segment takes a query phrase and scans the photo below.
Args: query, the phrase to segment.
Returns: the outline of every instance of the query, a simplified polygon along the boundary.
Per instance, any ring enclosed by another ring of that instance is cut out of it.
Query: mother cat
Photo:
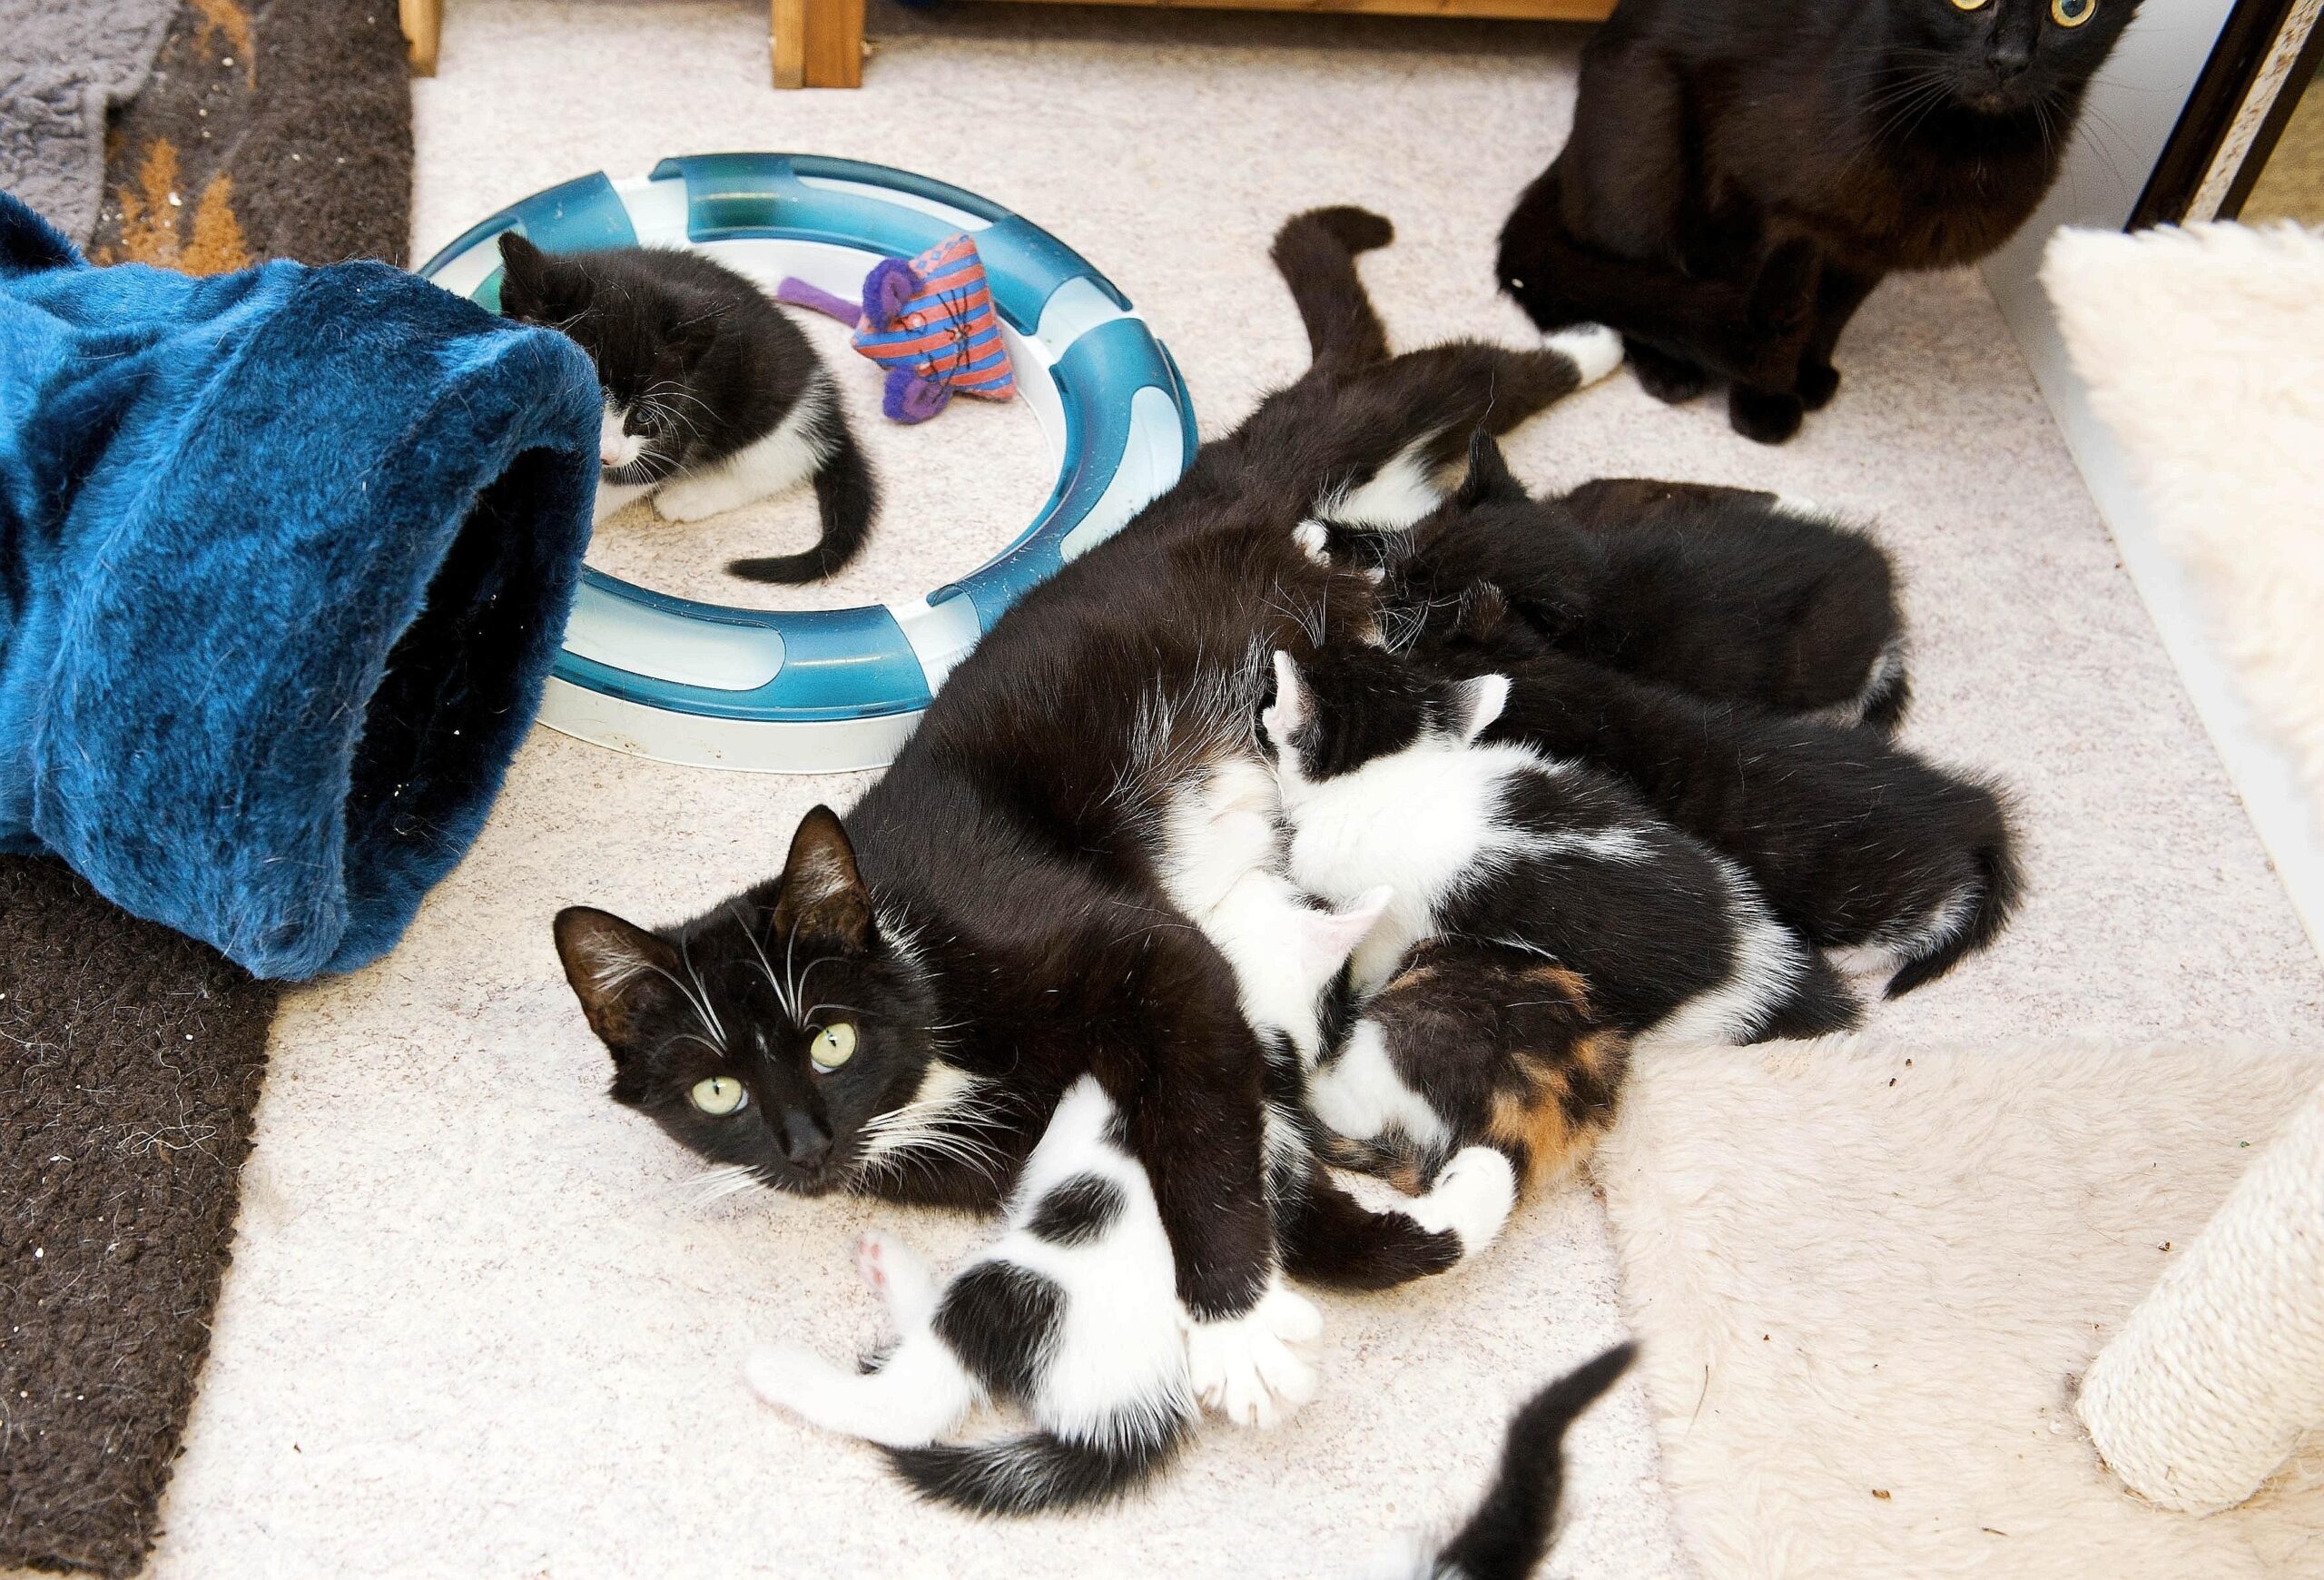
[[[910,1201],[994,1208],[1070,1084],[1093,1073],[1119,1111],[1123,1143],[1147,1171],[1174,1259],[1196,1386],[1241,1419],[1265,1419],[1296,1364],[1269,1325],[1296,1322],[1270,1294],[1282,1269],[1317,1281],[1374,1288],[1449,1266],[1466,1247],[1448,1229],[1359,1208],[1309,1161],[1292,1190],[1281,1185],[1290,1137],[1269,1134],[1268,1055],[1242,1010],[1235,972],[1179,902],[1190,870],[1215,884],[1218,857],[1199,847],[1211,823],[1250,817],[1235,797],[1263,778],[1251,734],[1272,650],[1350,638],[1369,627],[1374,580],[1316,563],[1293,542],[1292,528],[1325,500],[1342,518],[1405,526],[1435,503],[1427,474],[1460,451],[1473,424],[1501,431],[1618,362],[1610,331],[1578,332],[1525,352],[1461,341],[1391,358],[1348,262],[1351,251],[1386,241],[1386,222],[1357,211],[1324,211],[1287,224],[1275,248],[1319,356],[1310,371],[1200,454],[1184,479],[1118,535],[1025,596],[953,675],[892,767],[842,823],[820,807],[801,823],[783,874],[662,934],[583,907],[560,914],[556,934],[569,981],[616,1064],[613,1093],[737,1178],[806,1193],[860,1189]]]
[[[2031,214],[2054,181],[2086,89],[2139,6],[2136,0],[1626,0],[1585,50],[1572,133],[1564,151],[1524,193],[1502,231],[1498,270],[1503,285],[1543,329],[1589,320],[1621,330],[1640,382],[1667,401],[1693,398],[1715,377],[1730,380],[1729,417],[1747,437],[1779,443],[1837,390],[1831,354],[1848,320],[1887,272],[1970,263],[1998,248]]]

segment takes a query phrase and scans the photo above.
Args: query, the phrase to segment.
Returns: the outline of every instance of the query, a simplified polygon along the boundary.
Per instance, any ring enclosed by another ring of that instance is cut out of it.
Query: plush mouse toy
[[[1007,400],[1014,395],[1013,374],[980,259],[970,237],[962,232],[911,260],[884,259],[865,277],[860,306],[796,278],[785,278],[775,293],[779,301],[812,309],[855,326],[852,345],[887,370],[881,410],[893,421],[922,422],[945,408],[954,391],[991,400]]]

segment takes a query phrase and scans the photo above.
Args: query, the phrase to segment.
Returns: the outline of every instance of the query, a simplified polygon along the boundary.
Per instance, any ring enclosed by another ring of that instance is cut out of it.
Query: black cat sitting
[[[1503,229],[1497,268],[1502,285],[1544,329],[1591,321],[1621,330],[1640,383],[1661,400],[1684,401],[1725,379],[1735,429],[1761,442],[1782,442],[1837,389],[1831,352],[1851,316],[1888,272],[1958,266],[1993,252],[2027,219],[2051,186],[2093,74],[2103,64],[2141,0],[1625,0],[1584,52],[1573,130],[1564,151],[1524,193]]]

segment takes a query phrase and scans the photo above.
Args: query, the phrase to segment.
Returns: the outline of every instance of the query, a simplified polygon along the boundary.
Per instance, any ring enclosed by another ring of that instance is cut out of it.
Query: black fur
[[[615,1060],[615,1097],[654,1114],[684,1144],[790,1190],[865,1190],[910,1200],[990,1209],[1000,1201],[1066,1086],[1093,1072],[1122,1111],[1125,1147],[1147,1170],[1174,1251],[1179,1295],[1197,1319],[1241,1316],[1262,1294],[1278,1259],[1262,1144],[1266,1061],[1226,958],[1169,903],[1157,864],[1157,812],[1208,757],[1248,751],[1269,651],[1358,636],[1376,617],[1373,585],[1360,573],[1316,567],[1291,537],[1322,496],[1364,478],[1419,440],[1457,454],[1475,427],[1504,430],[1579,383],[1563,354],[1461,342],[1360,363],[1322,361],[1196,455],[1187,474],[1122,531],[1026,593],[953,673],[894,764],[841,825],[822,808],[803,822],[785,875],[663,935],[595,912],[567,912],[557,929],[569,979]],[[872,1155],[865,1127],[909,1101],[939,1061],[976,1081],[980,1107],[960,1144]],[[807,1056],[814,1022],[845,1012],[858,1028],[858,1052],[835,1071],[816,1072]],[[717,1119],[691,1111],[686,1091],[705,1073],[732,1073],[752,1091],[748,1106]],[[817,1118],[832,1140],[809,1166],[786,1157],[777,1121],[796,1108]],[[1374,1241],[1396,1277],[1413,1276],[1396,1214],[1379,1214]],[[1329,1213],[1340,1190],[1319,1171],[1286,1214]],[[1330,282],[1294,274],[1289,282],[1303,305]],[[1362,1245],[1342,1251],[1342,1277],[1361,1278]],[[635,959],[652,970],[601,971]]]
[[[1541,1561],[1553,1536],[1562,1491],[1563,1438],[1571,1425],[1621,1376],[1635,1357],[1634,1346],[1623,1343],[1543,1388],[1516,1412],[1509,1426],[1498,1476],[1460,1532],[1439,1551],[1434,1575],[1470,1580],[1525,1580]]]
[[[1167,1466],[1185,1444],[1187,1424],[1178,1421],[1158,1437],[1122,1442],[1079,1442],[1040,1433],[994,1442],[881,1448],[895,1470],[922,1496],[983,1515],[1019,1516],[1113,1503]]]
[[[1049,1190],[1027,1227],[1036,1237],[1063,1246],[1085,1245],[1101,1238],[1119,1217],[1126,1204],[1118,1185],[1099,1176],[1087,1175],[1068,1180]]]
[[[1864,533],[1783,509],[1774,496],[1751,490],[1626,479],[1589,483],[1561,499],[1532,499],[1509,471],[1498,446],[1482,430],[1472,439],[1468,475],[1455,499],[1405,535],[1334,534],[1334,547],[1397,568],[1408,604],[1446,604],[1480,580],[1494,583],[1531,626],[1556,647],[1600,665],[1697,694],[1787,712],[1822,712],[1850,720],[1876,713],[1883,728],[1900,722],[1906,699],[1902,617],[1887,556]]]
[[[1039,1380],[1047,1346],[1063,1314],[1065,1295],[1054,1282],[1012,1262],[984,1261],[967,1269],[946,1288],[932,1320],[933,1330],[958,1357],[963,1368],[998,1400],[1016,1403],[1029,1395]]]
[[[1964,928],[1929,947],[1909,951],[1886,988],[1890,998],[1930,980],[1998,936],[2018,900],[2021,885],[2006,798],[1992,785],[1933,765],[1868,730],[1718,704],[1622,675],[1552,649],[1486,589],[1475,591],[1456,617],[1443,616],[1414,648],[1418,660],[1452,676],[1500,672],[1512,679],[1508,701],[1486,737],[1521,742],[1556,756],[1588,761],[1619,775],[1665,819],[1731,856],[1752,874],[1778,918],[1822,948],[1854,947],[1896,934],[1955,894],[1966,897],[1972,915]]]
[[[2102,65],[2140,0],[2099,0],[2081,26],[2060,26],[2047,0],[1994,0],[1965,12],[1947,0],[1626,0],[1585,48],[1571,135],[1555,160],[1524,192],[1502,232],[1497,271],[1502,285],[1544,329],[1592,321],[1622,331],[1642,384],[1663,399],[1689,399],[1716,379],[1731,381],[1730,419],[1748,438],[1780,442],[1838,387],[1831,352],[1856,310],[1888,272],[1958,266],[1989,254],[2016,231],[2053,184],[2092,76]]]
[[[731,562],[730,571],[753,580],[794,583],[830,576],[854,557],[866,539],[878,504],[874,477],[847,423],[828,373],[803,332],[750,280],[697,252],[674,249],[617,248],[552,256],[514,231],[498,239],[504,267],[499,302],[507,317],[561,330],[590,353],[610,405],[626,413],[625,430],[645,442],[635,461],[604,472],[609,484],[655,484],[724,460],[773,431],[803,400],[816,403],[809,441],[822,457],[815,479],[822,530],[816,547],[798,555]]]

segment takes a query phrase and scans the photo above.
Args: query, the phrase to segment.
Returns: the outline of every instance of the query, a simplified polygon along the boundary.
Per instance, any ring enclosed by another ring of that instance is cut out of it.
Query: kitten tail
[[[1465,1580],[1524,1580],[1539,1564],[1551,1543],[1562,1489],[1564,1435],[1571,1424],[1624,1373],[1635,1355],[1634,1346],[1626,1343],[1610,1349],[1537,1393],[1511,1420],[1499,1475],[1465,1526],[1438,1554],[1434,1574],[1456,1574]]]
[[[814,479],[822,535],[812,548],[787,556],[734,559],[726,566],[730,574],[753,582],[797,584],[826,578],[841,570],[862,550],[878,507],[876,479],[843,417],[837,411],[835,396],[826,392],[823,399],[832,403],[823,414],[825,458]]]
[[[922,1496],[982,1515],[1022,1516],[1112,1502],[1156,1474],[1173,1458],[1185,1441],[1191,1422],[1172,1414],[1151,1424],[1150,1435],[1106,1443],[1069,1441],[1044,1432],[993,1442],[883,1448],[897,1473]]]
[[[1275,238],[1270,255],[1293,294],[1316,361],[1334,357],[1354,363],[1378,361],[1389,354],[1385,333],[1354,266],[1354,255],[1386,245],[1393,237],[1393,227],[1384,217],[1358,207],[1340,206],[1306,211],[1285,221]]]
[[[1886,984],[1884,996],[1892,1000],[1943,975],[1967,954],[1988,946],[2002,931],[2022,895],[2022,877],[2004,814],[1995,805],[1995,830],[1988,842],[1970,854],[1977,874],[1956,896],[1969,907],[1965,923],[1948,929],[1922,945],[1923,952],[1906,958]]]

